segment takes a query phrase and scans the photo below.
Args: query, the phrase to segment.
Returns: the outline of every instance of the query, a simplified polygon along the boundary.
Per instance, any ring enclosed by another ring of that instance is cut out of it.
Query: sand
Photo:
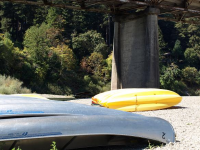
[[[146,116],[159,117],[164,119],[171,123],[176,133],[176,142],[174,143],[159,145],[152,143],[141,143],[129,146],[116,146],[104,147],[90,148],[90,150],[95,150],[99,149],[104,150],[140,150],[144,149],[167,150],[200,150],[200,96],[192,97],[194,96],[189,96],[187,97],[183,97],[183,99],[181,103],[180,103],[176,106],[169,109],[166,109],[154,111],[139,112],[135,112],[133,113],[141,114]],[[84,104],[89,105],[91,104],[91,99],[81,99],[79,100],[72,100],[72,102]]]

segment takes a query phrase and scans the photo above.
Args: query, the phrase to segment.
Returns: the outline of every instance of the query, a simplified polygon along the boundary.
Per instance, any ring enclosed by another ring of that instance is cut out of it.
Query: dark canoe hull
[[[14,141],[7,141],[2,148],[4,149],[2,150],[9,150],[13,148],[14,147],[19,147],[23,150],[49,150],[53,147],[49,145],[53,144],[52,143],[52,141],[55,141],[56,143],[56,147],[60,150],[74,149],[81,148],[85,148],[101,146],[121,145],[125,145],[134,143],[139,140],[142,140],[140,139],[135,139],[125,136],[104,135],[87,135],[85,136],[75,136],[69,137],[71,136],[63,137],[41,138],[39,139],[29,139]]]
[[[141,115],[98,107],[94,107],[66,102],[60,102],[36,99],[32,98],[20,98],[0,96],[0,142],[5,142],[4,147],[3,145],[4,150],[9,149],[15,146],[19,146],[23,149],[36,150],[43,150],[48,149],[52,141],[56,141],[59,149],[70,149],[97,146],[115,145],[131,143],[136,138],[140,138],[149,139],[162,142],[164,143],[175,142],[175,134],[173,128],[170,123],[160,118],[146,117]]]

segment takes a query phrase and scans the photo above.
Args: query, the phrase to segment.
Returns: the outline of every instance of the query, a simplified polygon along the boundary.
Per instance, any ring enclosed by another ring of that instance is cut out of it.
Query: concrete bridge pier
[[[114,46],[112,68],[111,90],[117,89],[126,88],[159,88],[159,55],[158,32],[158,19],[159,9],[155,8],[148,8],[138,16],[131,15],[127,16],[115,16],[114,42]]]

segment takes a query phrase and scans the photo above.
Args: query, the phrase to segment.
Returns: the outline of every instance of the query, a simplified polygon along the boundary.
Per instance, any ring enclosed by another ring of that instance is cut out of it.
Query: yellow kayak
[[[129,89],[122,89],[104,92],[97,95],[92,98],[92,103],[94,104],[98,104],[105,107],[124,111],[131,111],[129,112],[138,111],[142,111],[155,110],[167,108],[176,105],[181,102],[182,98],[181,96],[176,93],[172,91],[161,89],[138,89],[131,88]]]
[[[40,94],[12,94],[15,96],[19,96],[30,97],[42,99],[48,99],[44,97],[39,95]]]

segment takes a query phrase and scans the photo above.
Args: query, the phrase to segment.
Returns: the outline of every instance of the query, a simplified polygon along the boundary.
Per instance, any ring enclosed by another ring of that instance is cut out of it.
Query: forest
[[[31,91],[38,93],[70,95],[80,93],[88,93],[88,95],[93,95],[105,91],[110,90],[111,70],[112,62],[112,47],[114,24],[112,20],[112,16],[108,14],[88,12],[49,7],[43,7],[0,2],[0,78],[14,78],[20,81],[21,85]],[[160,71],[160,88],[172,90],[182,95],[200,95],[200,26],[198,25],[177,23],[159,20],[159,33],[160,55],[159,59]],[[5,87],[9,88],[10,85],[8,81]]]

